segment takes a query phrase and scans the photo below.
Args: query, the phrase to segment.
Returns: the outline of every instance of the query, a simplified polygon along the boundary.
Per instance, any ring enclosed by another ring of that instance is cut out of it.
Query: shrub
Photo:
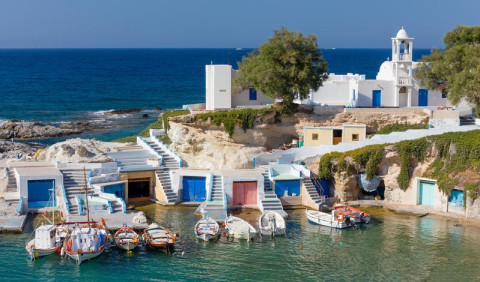
[[[389,134],[393,132],[402,132],[406,131],[410,129],[428,129],[428,125],[427,123],[417,124],[404,124],[396,123],[394,124],[390,124],[383,127],[377,131],[377,134]]]

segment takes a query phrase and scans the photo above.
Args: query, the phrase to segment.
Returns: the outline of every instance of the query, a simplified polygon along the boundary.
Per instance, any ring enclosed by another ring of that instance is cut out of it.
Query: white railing
[[[179,166],[181,169],[182,165],[182,159],[178,154],[173,151],[155,136],[151,136],[151,139],[161,148],[172,157],[179,162]],[[162,160],[163,162],[163,159]]]
[[[411,85],[411,78],[409,77],[398,77],[398,85]]]

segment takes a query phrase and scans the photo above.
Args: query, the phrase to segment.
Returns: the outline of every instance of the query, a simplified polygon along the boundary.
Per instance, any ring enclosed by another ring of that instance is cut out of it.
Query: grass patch
[[[428,125],[427,123],[419,124],[404,124],[396,123],[394,124],[390,124],[383,127],[379,130],[378,130],[376,134],[389,134],[393,132],[402,132],[406,131],[410,129],[428,129]]]
[[[169,128],[168,118],[178,116],[189,114],[191,112],[188,110],[175,110],[171,111],[165,112],[160,115],[158,120],[152,123],[139,133],[138,136],[144,137],[148,137],[150,129],[162,129],[164,123],[166,126],[165,133]],[[137,135],[132,136],[128,136],[111,141],[114,142],[128,143],[131,142],[136,143],[136,139]],[[158,138],[165,144],[168,145],[172,143],[170,139],[167,134],[163,135]]]

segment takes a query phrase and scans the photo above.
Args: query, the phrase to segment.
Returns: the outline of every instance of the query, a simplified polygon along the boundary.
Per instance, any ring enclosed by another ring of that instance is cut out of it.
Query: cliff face
[[[302,135],[304,126],[338,126],[346,123],[353,124],[366,123],[369,131],[374,131],[388,124],[401,123],[408,123],[412,124],[423,123],[429,118],[426,114],[417,110],[397,110],[391,111],[379,109],[368,109],[371,111],[364,111],[367,109],[356,109],[352,112],[345,112],[339,108],[322,108],[302,107],[301,111],[291,116],[276,117],[274,113],[264,115],[256,119],[254,129],[244,130],[237,126],[231,139],[221,126],[216,126],[207,121],[195,121],[195,114],[175,117],[169,119],[170,128],[168,134],[172,142],[171,147],[175,150],[192,166],[215,168],[251,168],[253,157],[257,154],[278,148],[284,144],[288,144]]]

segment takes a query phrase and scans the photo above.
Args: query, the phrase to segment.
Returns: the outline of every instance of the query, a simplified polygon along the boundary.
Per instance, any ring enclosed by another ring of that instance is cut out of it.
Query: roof
[[[406,31],[403,27],[402,25],[402,28],[397,32],[396,39],[402,39],[400,40],[406,39],[410,39]]]
[[[51,167],[17,167],[14,169],[18,172],[19,176],[62,176],[62,173],[57,169],[59,168]]]

